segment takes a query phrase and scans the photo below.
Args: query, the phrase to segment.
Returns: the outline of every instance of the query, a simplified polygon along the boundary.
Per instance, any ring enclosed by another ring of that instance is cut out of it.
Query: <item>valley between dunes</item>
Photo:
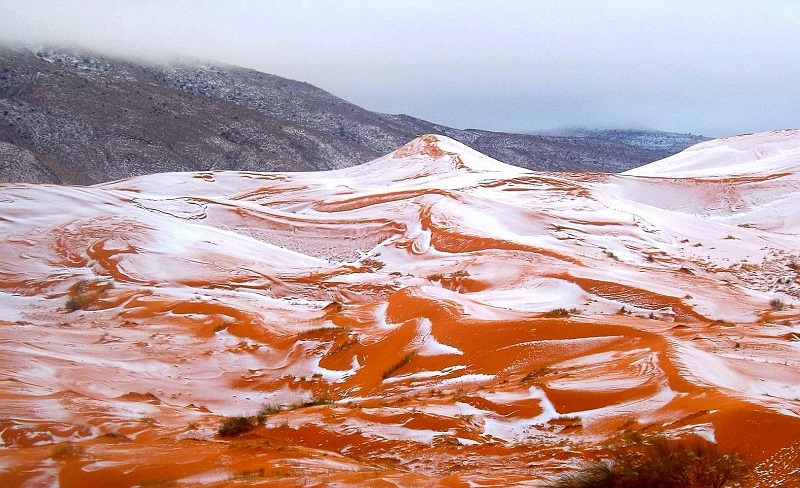
[[[712,140],[661,161],[621,174],[532,172],[498,162],[444,136],[423,136],[384,157],[360,166],[319,173],[206,172],[157,174],[87,187],[23,184],[0,184],[0,485],[12,487],[157,486],[541,486],[558,474],[595,460],[636,432],[703,438],[740,453],[757,468],[750,487],[800,487],[800,133],[789,130]],[[222,437],[217,432],[225,417],[257,415],[261,424],[242,434]]]

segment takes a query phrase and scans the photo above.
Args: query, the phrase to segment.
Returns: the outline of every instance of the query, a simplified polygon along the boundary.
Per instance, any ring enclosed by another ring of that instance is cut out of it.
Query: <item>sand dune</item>
[[[632,431],[702,437],[739,452],[758,467],[760,487],[796,478],[797,440],[800,436],[800,219],[799,133],[786,131],[705,142],[671,158],[619,175],[535,173],[500,163],[444,136],[424,136],[386,156],[360,166],[323,173],[169,173],[136,178],[91,187],[9,184],[0,186],[0,483],[4,486],[231,486],[247,483],[275,486],[483,486],[518,483],[532,486],[597,454]],[[216,433],[224,417],[255,414],[266,405],[261,425],[242,435],[224,438]]]

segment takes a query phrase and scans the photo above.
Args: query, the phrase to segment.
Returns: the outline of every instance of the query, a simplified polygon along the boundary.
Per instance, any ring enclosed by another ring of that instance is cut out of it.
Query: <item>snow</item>
[[[452,378],[448,378],[437,382],[437,386],[445,387],[462,384],[479,383],[493,381],[496,377],[496,375],[482,374],[468,374]]]
[[[463,355],[463,352],[456,348],[445,344],[439,343],[432,334],[432,324],[429,319],[423,317],[418,320],[418,337],[421,344],[415,344],[416,348],[416,354],[420,356],[458,355]]]
[[[326,381],[330,383],[339,383],[343,382],[353,375],[363,367],[358,361],[357,357],[353,357],[351,364],[351,368],[347,370],[332,370],[320,367],[319,364],[321,357],[317,357],[314,364],[312,364],[309,369],[312,374],[319,375]]]
[[[796,379],[793,371],[782,371],[775,365],[759,362],[726,358],[683,344],[676,344],[675,347],[678,352],[677,363],[681,365],[691,377],[703,384],[720,388],[749,399],[768,405],[777,403],[784,406],[784,412],[792,412],[793,416],[800,417],[800,409],[797,408],[796,399],[800,397],[800,384],[794,383]]]
[[[33,296],[24,296],[17,294],[13,294],[0,291],[0,321],[10,322],[14,322],[23,320],[25,316],[25,310],[33,306],[41,303],[41,298]]]
[[[421,384],[427,384],[427,380],[444,376],[447,376],[457,371],[463,370],[468,367],[465,365],[456,365],[444,368],[439,371],[421,371],[416,373],[412,373],[394,376],[383,380],[383,384],[388,384],[405,382],[412,380],[410,384],[413,386],[417,386]]]
[[[587,300],[588,296],[580,287],[567,281],[550,278],[530,278],[523,281],[513,288],[488,290],[469,294],[469,298],[498,307],[519,310],[541,312],[546,312],[561,308],[566,309],[576,308]],[[526,290],[525,294],[519,293],[520,289]]]
[[[484,432],[485,435],[508,442],[521,442],[530,437],[538,432],[536,426],[542,426],[552,420],[559,419],[561,416],[556,410],[544,391],[540,388],[536,387],[530,387],[526,398],[539,400],[542,411],[540,414],[532,418],[508,419],[492,414],[483,416]]]
[[[382,449],[381,439],[431,444],[440,436],[457,436],[465,446],[483,442],[515,443],[586,438],[635,417],[641,424],[668,425],[695,408],[707,409],[708,389],[784,416],[798,417],[797,309],[800,305],[799,232],[800,182],[795,174],[800,131],[709,141],[673,158],[618,176],[533,173],[510,167],[445,138],[431,136],[360,167],[310,174],[208,173],[147,176],[93,187],[1,186],[0,333],[5,391],[0,407],[7,418],[35,422],[78,422],[83,411],[97,412],[95,426],[143,416],[170,417],[183,425],[199,418],[256,413],[262,404],[300,404],[329,386],[338,400],[332,406],[281,413],[269,426],[315,424],[333,434],[360,431]],[[64,302],[80,281],[112,287],[89,309],[67,313]],[[407,419],[416,408],[467,430],[413,429],[382,416]],[[379,379],[387,356],[400,351],[416,353],[406,373]],[[722,439],[707,418],[674,431]],[[503,416],[480,400],[523,407]],[[161,404],[120,398],[130,392],[156,395]],[[362,403],[402,406],[365,410],[371,421],[357,417]],[[576,315],[542,318],[541,312],[578,308]],[[788,305],[784,311],[770,310],[770,300],[778,296]],[[547,367],[542,376],[519,380],[538,367]],[[180,413],[190,403],[211,411]],[[390,305],[404,320],[388,321]],[[581,407],[582,393],[595,404]],[[623,307],[633,315],[615,315]]]
[[[437,146],[444,151],[458,155],[465,165],[471,170],[490,173],[502,173],[516,175],[522,170],[519,167],[507,164],[487,156],[473,149],[466,145],[446,136],[435,135]]]
[[[339,428],[347,433],[358,432],[371,433],[377,437],[390,440],[401,440],[427,444],[431,444],[436,436],[441,435],[443,432],[427,429],[411,429],[399,425],[385,424],[376,425],[357,418],[348,418]]]
[[[779,174],[786,172],[796,173],[800,168],[800,130],[782,130],[770,132],[744,135],[707,141],[691,147],[675,155],[647,165],[627,171],[622,174],[631,176],[673,178],[726,178],[734,176]]]

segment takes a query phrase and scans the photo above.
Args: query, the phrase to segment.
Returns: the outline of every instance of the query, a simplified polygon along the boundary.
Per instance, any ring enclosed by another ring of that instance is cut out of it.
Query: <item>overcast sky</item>
[[[187,1],[64,1],[0,0],[0,42],[80,45],[106,53],[161,60],[175,56],[201,57],[236,64],[311,83],[372,111],[404,113],[452,126],[511,131],[535,131],[570,126],[610,128],[644,128],[718,136],[800,126],[800,2],[796,1],[533,1],[470,1],[466,0],[390,1]]]

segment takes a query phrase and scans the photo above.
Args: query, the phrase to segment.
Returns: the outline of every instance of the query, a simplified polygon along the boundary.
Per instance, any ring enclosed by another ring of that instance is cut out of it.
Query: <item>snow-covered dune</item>
[[[89,187],[0,185],[0,485],[143,486],[165,483],[192,486],[234,486],[245,480],[283,478],[322,485],[359,486],[378,477],[397,485],[532,483],[583,459],[584,452],[621,442],[619,432],[629,430],[706,438],[770,467],[800,437],[800,234],[796,172],[800,132],[787,131],[708,141],[670,158],[621,175],[537,173],[506,165],[443,136],[426,135],[374,161],[341,170],[312,173],[207,172],[157,174]],[[220,437],[216,430],[225,416],[254,415],[265,405],[258,427],[239,437]]]
[[[697,144],[677,154],[659,161],[627,171],[621,174],[634,176],[676,178],[726,178],[744,176],[776,176],[785,173],[800,173],[800,130],[792,129],[715,139]]]

